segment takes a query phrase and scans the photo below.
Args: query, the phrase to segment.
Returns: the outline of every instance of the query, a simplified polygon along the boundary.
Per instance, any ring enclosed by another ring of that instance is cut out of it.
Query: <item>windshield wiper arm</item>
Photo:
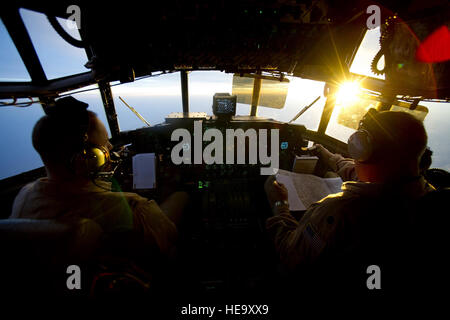
[[[148,126],[150,127],[151,126],[149,122],[145,120],[146,119],[142,117],[134,108],[129,105],[119,96],[119,98],[133,113],[142,121]]]
[[[306,106],[298,113],[296,115],[293,119],[288,122],[289,123],[290,123],[296,120],[305,112],[317,102],[320,98],[320,96],[318,96],[312,103],[307,106]]]

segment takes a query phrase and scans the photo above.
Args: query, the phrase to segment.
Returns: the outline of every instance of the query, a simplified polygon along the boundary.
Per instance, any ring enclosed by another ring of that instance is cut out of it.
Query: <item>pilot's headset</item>
[[[75,166],[75,161],[79,165],[81,164],[83,173],[90,177],[94,177],[105,168],[110,161],[110,154],[108,149],[103,146],[95,145],[89,142],[88,134],[90,121],[89,114],[87,110],[88,104],[79,101],[74,98],[69,96],[56,101],[56,106],[46,114],[52,117],[59,117],[62,124],[67,120],[67,117],[77,118],[74,122],[82,125],[76,125],[74,129],[70,124],[66,130],[78,130],[76,142],[80,146],[74,145],[76,152],[72,157],[70,161],[70,165],[74,170]]]
[[[106,147],[90,144],[88,141],[88,137],[87,132],[83,138],[83,147],[81,150],[80,155],[85,167],[86,172],[89,177],[96,177],[99,172],[103,171],[106,166],[110,161],[110,154]]]
[[[376,158],[379,153],[380,144],[370,131],[371,129],[376,127],[374,126],[380,126],[377,123],[378,110],[371,108],[362,119],[359,124],[358,130],[351,135],[348,140],[348,151],[351,157],[355,160],[359,162],[370,162]]]

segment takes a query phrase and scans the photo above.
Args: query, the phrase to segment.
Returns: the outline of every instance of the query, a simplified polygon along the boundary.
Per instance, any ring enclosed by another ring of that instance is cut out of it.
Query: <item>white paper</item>
[[[289,209],[292,211],[301,211],[306,210],[306,208],[300,199],[291,177],[287,175],[277,174],[276,176],[276,180],[284,185],[288,191],[288,195]]]
[[[335,177],[337,178],[325,178],[323,179],[324,181],[327,185],[330,190],[330,194],[333,194],[341,192],[341,190],[343,182],[341,178],[339,177]]]
[[[281,182],[278,177],[280,176],[285,180],[289,180],[295,191],[303,206],[307,208],[314,203],[333,193],[337,193],[341,191],[342,182],[341,178],[323,178],[309,174],[301,174],[279,169],[277,180]],[[306,209],[297,209],[301,211]]]
[[[144,153],[133,156],[132,160],[133,172],[133,189],[151,189],[156,187],[156,167],[155,165],[156,161],[156,157],[155,153]]]

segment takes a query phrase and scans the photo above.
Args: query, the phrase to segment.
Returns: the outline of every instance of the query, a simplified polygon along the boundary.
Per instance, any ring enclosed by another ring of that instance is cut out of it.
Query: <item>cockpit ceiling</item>
[[[351,62],[366,30],[367,7],[374,3],[369,1],[330,0],[290,0],[256,1],[245,0],[209,1],[162,1],[145,3],[132,1],[118,4],[107,2],[103,4],[93,1],[72,1],[55,2],[19,1],[14,5],[45,13],[51,16],[68,17],[67,6],[76,4],[81,8],[81,36],[88,55],[91,59],[89,66],[95,69],[96,77],[105,77],[109,80],[119,80],[132,69],[136,76],[146,75],[155,71],[188,69],[197,70],[211,69],[232,72],[250,72],[260,70],[291,73],[306,78],[329,81],[347,76]],[[426,8],[427,4],[415,1],[379,1],[383,21],[388,16],[397,13],[411,19],[425,14],[432,15],[437,7]],[[443,1],[433,1],[442,6]]]
[[[109,2],[102,5],[95,1],[81,1],[79,5],[81,13],[81,33],[85,47],[89,47],[96,57],[96,67],[110,70],[131,66],[137,74],[145,74],[152,71],[171,70],[178,68],[194,69],[243,70],[265,69],[292,72],[303,64],[318,64],[314,58],[318,54],[311,54],[312,49],[336,54],[331,42],[325,40],[339,25],[343,28],[334,40],[339,50],[339,57],[347,63],[361,39],[365,26],[365,18],[362,14],[367,7],[356,1],[281,1],[169,1],[146,3],[131,1],[118,5]],[[67,18],[67,7],[77,1],[48,2],[24,1],[23,6],[33,10]]]
[[[132,67],[137,74],[145,74],[152,71],[179,69],[213,69],[233,71],[242,70],[246,71],[259,69],[292,72],[299,66],[306,62],[316,64],[311,58],[317,55],[308,55],[336,26],[342,25],[360,10],[354,8],[350,1],[327,2],[328,1],[266,1],[259,3],[255,1],[162,1],[152,6],[144,6],[139,3],[125,6],[92,6],[90,1],[80,5],[82,13],[86,12],[81,19],[81,33],[86,45],[92,48],[96,56],[96,67],[110,69]],[[335,41],[340,47],[340,59],[348,60],[361,39],[365,26],[362,19],[355,19]],[[331,52],[331,43],[321,43],[322,51]]]

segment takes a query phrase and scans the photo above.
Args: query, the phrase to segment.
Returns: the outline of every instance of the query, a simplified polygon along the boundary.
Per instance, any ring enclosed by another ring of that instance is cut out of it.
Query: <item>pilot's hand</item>
[[[332,153],[320,144],[315,144],[314,146],[308,149],[310,152],[326,162],[328,162],[328,159],[333,156],[333,153]]]
[[[315,144],[314,146],[308,149],[312,154],[320,158],[318,159],[327,166],[331,168],[333,168],[333,164],[331,163],[331,159],[334,154],[321,145],[319,144]]]
[[[264,186],[267,197],[271,207],[275,204],[276,201],[279,201],[288,200],[288,192],[285,186],[277,181],[274,175],[273,176],[269,176],[267,180],[266,181]]]

